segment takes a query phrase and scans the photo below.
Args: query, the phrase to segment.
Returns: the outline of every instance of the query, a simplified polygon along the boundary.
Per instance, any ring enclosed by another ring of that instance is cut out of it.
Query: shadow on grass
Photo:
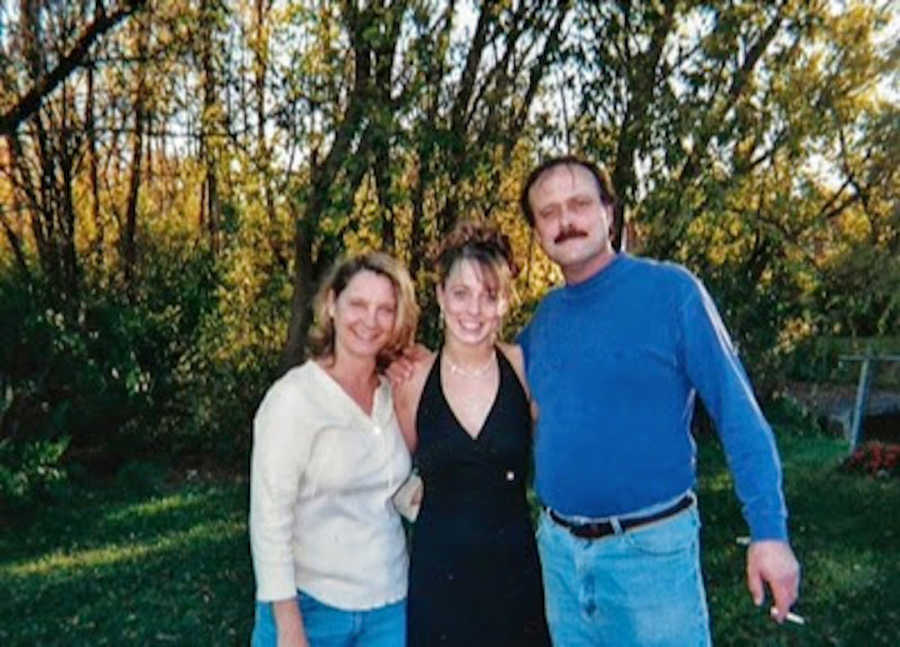
[[[0,533],[0,552],[5,563],[15,560],[29,560],[45,555],[48,551],[69,552],[126,542],[137,542],[156,537],[159,533],[188,530],[196,525],[198,519],[207,513],[216,515],[210,518],[245,519],[249,495],[246,483],[220,486],[191,486],[175,492],[146,496],[119,492],[87,491],[84,498],[68,504],[54,504],[37,512],[32,510],[15,526],[16,534]],[[31,538],[29,542],[20,541],[21,533]]]
[[[227,645],[246,644],[250,629],[253,584],[247,536],[244,486],[202,488],[154,498],[146,502],[123,502],[58,512],[68,519],[45,523],[43,519],[29,527],[27,540],[41,538],[46,550],[20,550],[14,557],[5,553],[0,566],[0,589],[10,592],[0,598],[0,645],[154,645]],[[42,535],[62,522],[63,534],[52,537]]]

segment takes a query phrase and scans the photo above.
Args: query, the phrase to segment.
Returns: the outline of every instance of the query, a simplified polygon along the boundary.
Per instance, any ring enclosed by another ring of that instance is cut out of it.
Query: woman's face
[[[340,294],[335,297],[332,293],[328,311],[334,322],[335,339],[334,348],[335,356],[345,353],[362,358],[374,358],[390,340],[396,318],[397,302],[394,286],[387,277],[368,270],[362,270],[354,275]]]
[[[465,344],[493,343],[500,327],[501,321],[507,307],[507,302],[496,277],[486,270],[476,261],[468,259],[460,259],[452,267],[443,285],[437,286],[437,298],[441,308],[445,326],[445,334]]]

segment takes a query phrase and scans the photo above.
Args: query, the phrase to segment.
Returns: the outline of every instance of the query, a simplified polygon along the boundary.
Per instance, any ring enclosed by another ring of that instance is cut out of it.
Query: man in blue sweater
[[[799,567],[788,542],[780,465],[772,434],[755,400],[752,389],[713,302],[698,279],[678,265],[636,258],[614,251],[611,242],[616,197],[608,176],[590,163],[570,156],[547,161],[531,174],[522,192],[522,208],[546,254],[563,269],[566,285],[547,294],[519,338],[526,360],[527,376],[538,411],[535,452],[537,492],[545,507],[538,530],[548,616],[554,644],[566,647],[605,645],[709,645],[708,616],[699,562],[698,515],[692,489],[695,479],[695,448],[690,432],[695,396],[699,394],[716,424],[752,536],[747,555],[747,582],[755,605],[763,602],[766,583],[773,592],[776,621],[782,622],[798,594]]]

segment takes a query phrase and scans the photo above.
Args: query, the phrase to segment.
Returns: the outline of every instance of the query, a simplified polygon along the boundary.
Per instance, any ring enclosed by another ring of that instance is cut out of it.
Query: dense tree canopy
[[[337,254],[349,249],[380,246],[403,259],[412,268],[426,312],[422,334],[429,339],[435,325],[428,250],[460,218],[489,218],[510,234],[524,270],[516,283],[522,306],[509,325],[521,324],[531,305],[559,275],[534,246],[516,205],[521,180],[542,156],[575,151],[607,165],[625,201],[627,245],[641,253],[685,263],[707,281],[764,394],[777,389],[796,345],[816,333],[882,335],[896,332],[900,307],[900,249],[897,17],[887,2],[772,1],[660,2],[388,0],[131,0],[66,3],[31,0],[0,3],[0,286],[5,303],[21,305],[4,311],[0,380],[0,444],[29,428],[81,444],[152,419],[164,429],[204,429],[210,444],[242,427],[267,379],[301,358],[315,282]],[[72,357],[95,371],[88,387],[118,403],[79,427],[72,411],[98,406],[62,383]],[[46,362],[27,358],[26,348],[40,338],[49,343]],[[142,335],[153,341],[145,348],[133,340]]]
[[[638,246],[651,256],[681,260],[702,275],[722,303],[726,317],[759,371],[773,371],[797,342],[816,331],[876,335],[898,330],[898,172],[897,45],[876,35],[891,15],[871,3],[849,3],[838,13],[832,13],[833,2],[782,2],[674,3],[587,3],[567,60],[566,83],[577,109],[571,128],[571,145],[612,163],[613,177],[631,207]]]

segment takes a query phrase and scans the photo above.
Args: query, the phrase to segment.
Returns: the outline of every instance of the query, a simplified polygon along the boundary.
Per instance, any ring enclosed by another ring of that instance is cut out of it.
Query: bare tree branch
[[[18,129],[19,125],[38,110],[43,100],[57,88],[85,58],[91,46],[104,34],[143,5],[146,0],[124,0],[124,4],[111,13],[107,13],[101,10],[95,20],[87,26],[70,51],[47,74],[36,80],[30,89],[10,108],[0,116],[0,136],[12,134]]]

